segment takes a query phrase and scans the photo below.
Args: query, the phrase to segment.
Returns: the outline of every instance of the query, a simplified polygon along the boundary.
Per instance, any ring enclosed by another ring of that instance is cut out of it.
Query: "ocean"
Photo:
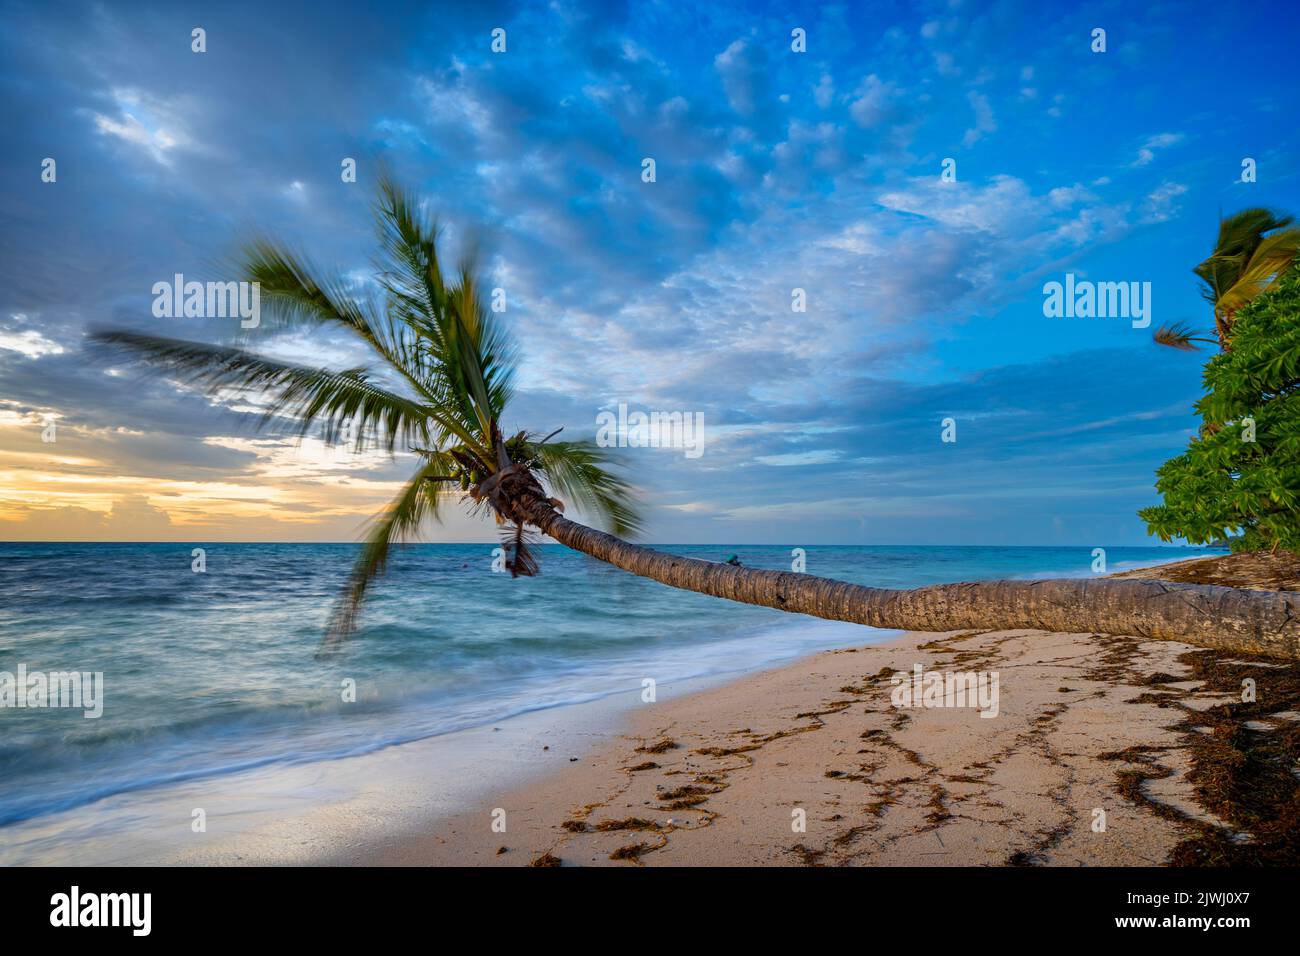
[[[558,545],[540,546],[542,574],[530,580],[492,572],[492,545],[411,545],[397,549],[366,604],[358,633],[340,654],[319,661],[315,656],[330,609],[358,550],[348,544],[0,544],[0,672],[103,672],[103,716],[88,720],[82,710],[0,707],[0,827],[84,805],[108,796],[271,765],[335,759],[634,689],[758,670],[820,650],[887,639],[890,633],[680,592],[623,572]],[[899,588],[962,580],[1091,576],[1091,548],[827,546],[806,548],[807,572],[868,585]],[[662,550],[716,561],[735,553],[746,566],[790,570],[792,548],[785,546],[659,546]],[[1109,572],[1206,554],[1203,549],[1107,548]],[[192,571],[191,548],[205,547],[206,571]]]

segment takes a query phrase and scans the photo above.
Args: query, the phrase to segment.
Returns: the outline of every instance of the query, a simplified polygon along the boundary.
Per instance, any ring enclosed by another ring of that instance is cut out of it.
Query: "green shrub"
[[[1178,536],[1196,545],[1241,532],[1232,543],[1233,551],[1281,548],[1300,552],[1300,272],[1294,269],[1274,290],[1261,295],[1236,314],[1229,350],[1213,357],[1205,367],[1204,382],[1207,393],[1195,406],[1205,423],[1185,453],[1165,463],[1158,471],[1156,486],[1164,503],[1138,512],[1152,533],[1167,541]]]

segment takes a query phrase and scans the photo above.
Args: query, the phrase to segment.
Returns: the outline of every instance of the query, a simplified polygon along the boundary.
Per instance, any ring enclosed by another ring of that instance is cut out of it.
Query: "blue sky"
[[[373,236],[367,212],[379,163],[424,192],[443,221],[450,253],[474,243],[525,355],[512,426],[594,435],[598,412],[613,406],[704,414],[705,454],[629,448],[625,455],[649,510],[649,540],[685,542],[1043,544],[1142,544],[1149,540],[1135,510],[1154,502],[1153,472],[1190,437],[1203,357],[1157,348],[1125,319],[1045,319],[1042,284],[1064,277],[1152,283],[1153,323],[1210,321],[1190,269],[1211,251],[1219,214],[1253,204],[1300,212],[1295,54],[1300,16],[1291,4],[963,3],[915,4],[289,4],[5,4],[0,75],[5,124],[0,302],[0,539],[78,538],[347,540],[415,467],[406,456],[355,455],[252,431],[246,400],[196,396],[165,381],[144,382],[84,347],[83,329],[106,324],[219,342],[233,333],[220,319],[153,319],[151,285],[174,275],[216,280],[240,240],[260,231],[282,236],[365,287]],[[252,345],[279,356],[343,367],[359,360],[342,339],[266,331]],[[492,540],[493,530],[456,518],[431,540]],[[341,182],[342,158],[358,160],[358,183]],[[40,181],[43,158],[57,159],[57,183]],[[808,312],[791,312],[791,289],[806,290]],[[1257,161],[1257,182],[1240,183],[1243,158]],[[944,417],[957,421],[957,442],[939,441]],[[192,28],[206,30],[207,52],[191,52]],[[1093,28],[1106,29],[1106,52],[1091,52]],[[806,53],[791,51],[792,29],[806,31]],[[656,182],[641,181],[643,158],[655,159]],[[506,30],[506,53],[490,50],[496,27]],[[956,182],[940,181],[946,158],[956,160]],[[57,443],[40,441],[47,422],[58,422]]]

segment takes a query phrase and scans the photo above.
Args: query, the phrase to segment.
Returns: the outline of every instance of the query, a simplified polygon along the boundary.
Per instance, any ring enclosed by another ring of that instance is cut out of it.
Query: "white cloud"
[[[955,76],[960,74],[960,69],[956,67],[953,55],[946,52],[935,52],[934,57],[937,71],[943,76]]]
[[[686,99],[679,95],[666,100],[660,105],[659,110],[660,115],[665,118],[670,118],[683,115],[689,111],[689,104]]]
[[[814,89],[814,98],[816,103],[820,108],[825,109],[829,107],[832,101],[834,93],[834,84],[830,74],[823,74],[818,84]]]
[[[52,355],[63,354],[65,350],[62,346],[33,330],[16,331],[0,329],[0,349],[18,352],[29,358],[38,358],[45,355]]]
[[[1166,182],[1151,192],[1147,197],[1142,208],[1142,222],[1147,223],[1157,223],[1166,221],[1176,216],[1180,209],[1176,201],[1178,197],[1188,192],[1188,187],[1182,184]]]
[[[754,68],[750,62],[749,52],[744,40],[737,39],[715,58],[714,64],[721,78],[728,101],[734,110],[743,115],[753,114],[756,105],[753,81]]]
[[[453,70],[450,75],[443,78],[423,77],[417,82],[417,89],[427,105],[430,117],[437,124],[455,127],[465,127],[481,138],[494,131],[489,111],[459,73]]]
[[[1136,158],[1130,166],[1137,167],[1148,165],[1155,160],[1157,151],[1180,143],[1185,138],[1183,134],[1169,133],[1162,133],[1148,137],[1140,147]]]
[[[864,79],[855,92],[856,98],[850,106],[850,115],[861,127],[872,127],[890,119],[896,114],[896,102],[900,91],[893,84],[882,80],[872,73]]]
[[[1051,190],[1048,194],[1048,199],[1054,208],[1067,208],[1080,202],[1087,201],[1096,201],[1097,197],[1085,187],[1077,183],[1069,187],[1058,187]]]
[[[980,230],[1000,234],[1013,230],[1028,219],[1036,218],[1034,201],[1028,185],[1016,177],[1001,175],[994,177],[986,187],[975,186],[968,183],[941,183],[936,176],[912,180],[910,188],[883,193],[877,200],[885,208],[924,217],[949,227]]]
[[[187,132],[182,119],[186,108],[183,104],[174,103],[131,88],[117,88],[109,94],[116,108],[116,116],[97,111],[87,111],[94,121],[99,134],[116,138],[145,150],[160,165],[171,166],[171,152],[180,149],[195,149],[195,145]]]
[[[984,134],[996,131],[997,126],[989,100],[985,95],[976,91],[970,91],[967,96],[975,115],[975,124],[972,128],[967,130],[963,138],[963,145],[969,147],[982,138]]]
[[[823,464],[834,461],[840,457],[840,452],[835,449],[819,449],[810,451],[761,456],[755,456],[754,461],[761,464],[777,467],[801,466]]]
[[[883,249],[878,241],[878,233],[869,223],[862,221],[847,226],[839,232],[824,239],[821,243],[826,247],[854,253],[860,255],[879,253]]]

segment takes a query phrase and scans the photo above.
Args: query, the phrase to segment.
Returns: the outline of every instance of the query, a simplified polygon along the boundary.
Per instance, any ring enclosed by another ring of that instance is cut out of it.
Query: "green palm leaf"
[[[375,314],[375,309],[349,295],[340,279],[319,279],[308,263],[286,247],[261,238],[248,245],[239,264],[248,281],[259,284],[261,305],[272,319],[279,318],[284,324],[316,324],[335,325],[349,331],[372,348],[378,356],[402,374],[415,389],[421,389],[421,381],[408,364],[413,337],[403,335],[402,330]]]
[[[1255,207],[1242,210],[1221,220],[1214,253],[1192,270],[1202,281],[1202,296],[1213,305],[1217,332],[1222,340],[1229,340],[1234,314],[1260,294],[1274,287],[1300,254],[1300,229],[1289,228],[1294,220],[1289,216],[1280,216],[1265,208]]]
[[[610,470],[612,459],[608,451],[589,441],[548,442],[535,447],[540,469],[558,496],[569,499],[607,522],[612,532],[624,536],[639,533],[642,520],[635,506],[630,484]]]
[[[384,573],[392,544],[415,537],[424,521],[437,519],[441,502],[450,487],[444,483],[454,480],[449,473],[454,463],[447,454],[434,452],[415,474],[402,491],[374,521],[347,584],[332,613],[322,650],[329,652],[355,631],[359,609],[371,582]]]
[[[1153,339],[1159,344],[1187,351],[1194,351],[1200,349],[1197,343],[1212,344],[1218,344],[1218,340],[1208,335],[1198,335],[1183,323],[1176,323],[1159,327],[1153,335]]]
[[[391,452],[399,438],[408,444],[429,440],[429,409],[424,405],[376,385],[359,369],[336,371],[310,368],[269,360],[240,349],[122,331],[98,331],[91,334],[90,340],[126,351],[148,363],[185,376],[188,383],[212,394],[234,387],[267,394],[270,399],[263,417],[263,423],[280,414],[294,418],[300,435],[319,425],[325,441],[334,443],[347,427],[354,430],[357,449],[374,444]]]
[[[1300,229],[1288,229],[1265,237],[1255,247],[1253,253],[1238,273],[1235,281],[1221,296],[1218,303],[1219,312],[1232,314],[1242,308],[1257,296],[1275,286],[1300,253]]]

